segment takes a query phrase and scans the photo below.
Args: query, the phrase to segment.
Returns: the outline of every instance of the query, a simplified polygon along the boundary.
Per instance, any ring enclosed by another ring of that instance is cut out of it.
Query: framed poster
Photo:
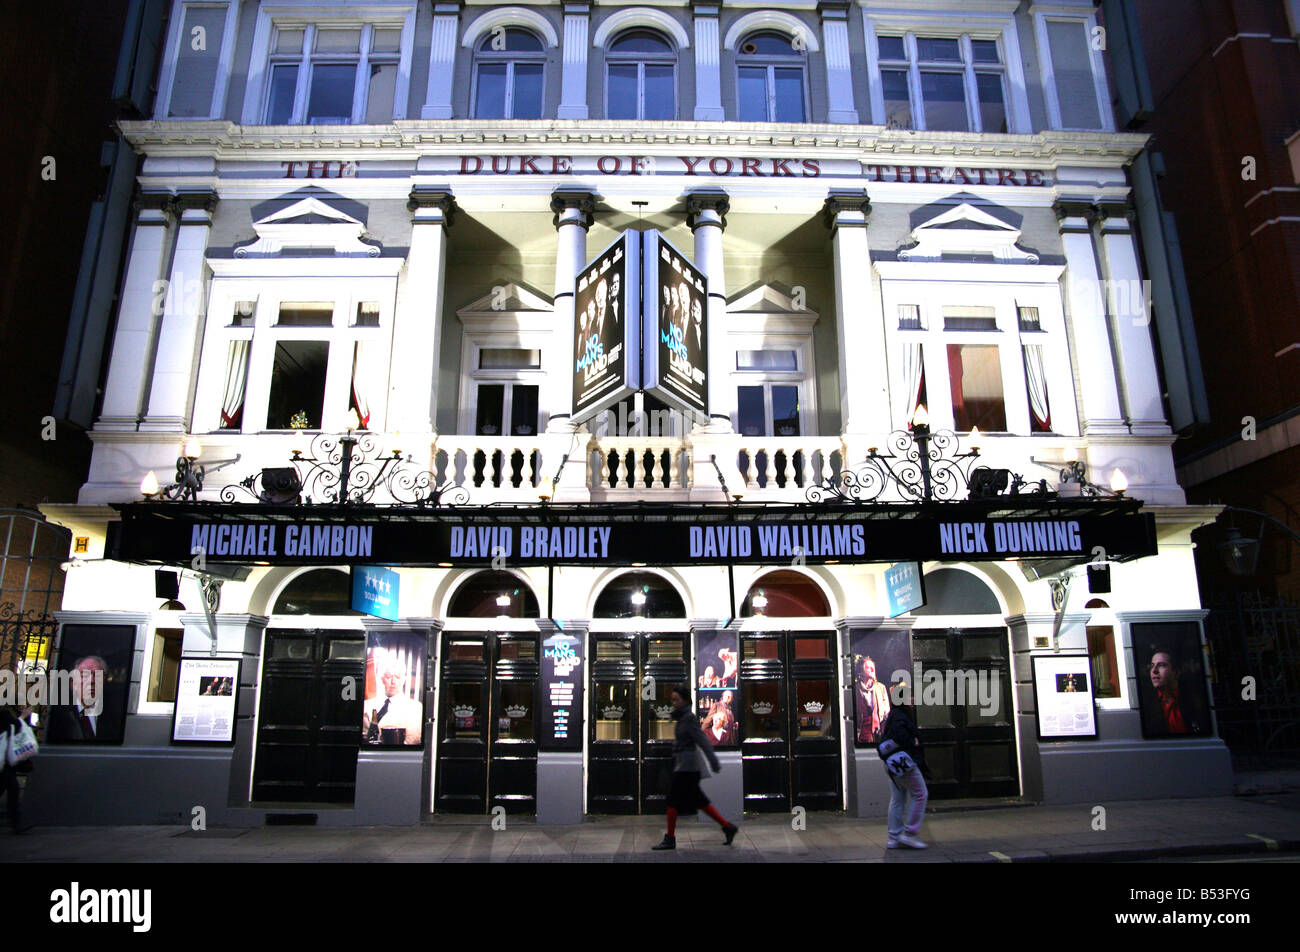
[[[366,645],[365,696],[362,711],[362,745],[371,748],[393,748],[406,749],[422,746],[424,719],[424,679],[427,638],[422,634],[408,631],[385,632],[367,631]]]
[[[884,723],[898,694],[891,694],[891,688],[901,682],[912,683],[910,632],[903,629],[851,629],[850,644],[853,664],[854,722],[855,747],[873,747],[879,743]]]
[[[1086,655],[1036,654],[1031,657],[1038,740],[1061,740],[1096,739],[1098,735],[1090,657]]]
[[[561,631],[551,635],[543,641],[541,676],[542,701],[540,722],[539,749],[546,751],[580,751],[583,745],[582,730],[583,690],[582,641]]]
[[[705,735],[716,748],[735,748],[738,743],[736,710],[738,681],[739,647],[739,632],[724,629],[717,631],[705,631],[697,634],[696,671],[696,714]]]
[[[685,413],[708,417],[707,317],[708,309],[707,280],[704,274],[655,230],[643,234],[643,271],[645,283],[642,310],[644,324],[642,350],[644,389]]]
[[[233,745],[241,663],[239,659],[197,658],[182,657],[179,666],[171,737],[172,743],[188,743]]]
[[[72,696],[50,706],[45,734],[45,741],[56,743],[120,745],[123,739],[132,660],[136,633],[135,625],[76,625],[63,626],[56,669],[69,684]]]
[[[605,248],[577,275],[575,295],[575,332],[576,348],[573,383],[573,421],[581,423],[640,389],[641,379],[639,300],[640,296],[640,232],[628,230]]]
[[[1143,736],[1149,739],[1174,739],[1211,736],[1210,704],[1202,653],[1200,624],[1194,621],[1132,623],[1131,630],[1133,669],[1135,673]]]

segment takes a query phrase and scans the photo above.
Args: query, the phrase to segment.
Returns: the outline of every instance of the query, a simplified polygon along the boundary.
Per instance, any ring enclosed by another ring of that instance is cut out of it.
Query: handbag
[[[8,748],[5,755],[5,761],[8,766],[15,767],[29,760],[38,752],[39,748],[33,729],[25,722],[20,720],[17,725],[11,726],[8,735]]]

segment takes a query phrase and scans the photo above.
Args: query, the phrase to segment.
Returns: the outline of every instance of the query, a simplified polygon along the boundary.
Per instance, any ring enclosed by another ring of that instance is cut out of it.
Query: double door
[[[675,686],[688,680],[687,636],[674,634],[592,634],[590,643],[589,738],[588,812],[608,814],[664,813],[671,772],[675,722],[671,718],[671,693]]]
[[[538,637],[530,634],[443,634],[434,807],[436,812],[482,814],[500,805],[509,813],[536,813],[537,776],[537,719],[540,675]]]
[[[1007,632],[1005,628],[951,628],[912,631],[913,660],[921,665],[921,682],[916,686],[915,713],[931,777],[928,784],[932,799],[1018,796],[1019,784]]]
[[[741,639],[740,691],[742,700],[739,721],[744,777],[745,811],[787,812],[797,805],[810,810],[838,810],[842,808],[842,764],[838,680],[835,657],[836,636],[833,632],[747,633]]]
[[[365,682],[365,639],[358,631],[270,629],[266,633],[253,784],[253,800],[261,802],[306,803],[350,803],[354,801],[357,757],[361,739],[363,692],[341,690],[350,677],[354,686]]]

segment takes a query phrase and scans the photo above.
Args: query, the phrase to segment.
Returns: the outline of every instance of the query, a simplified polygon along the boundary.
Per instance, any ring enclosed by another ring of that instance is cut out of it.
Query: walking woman
[[[720,772],[721,765],[690,707],[690,689],[685,685],[678,685],[671,694],[673,709],[671,716],[675,722],[675,731],[672,780],[667,802],[667,832],[662,842],[651,848],[655,850],[672,850],[676,848],[675,828],[678,815],[692,816],[701,809],[722,827],[726,844],[730,846],[739,828],[728,822],[711,804],[700,788],[700,768],[697,749],[706,757],[714,773]]]

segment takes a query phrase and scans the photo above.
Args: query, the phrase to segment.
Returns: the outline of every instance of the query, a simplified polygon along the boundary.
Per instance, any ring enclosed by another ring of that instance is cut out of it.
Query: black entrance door
[[[1005,628],[936,629],[912,631],[913,659],[921,665],[921,683],[916,686],[915,709],[931,777],[928,784],[932,799],[1015,796],[1020,792],[1014,731],[1011,678],[1007,652],[1008,636]]]
[[[667,787],[671,775],[674,723],[670,718],[672,688],[687,680],[686,635],[592,634],[591,639],[592,664],[590,686],[588,812],[610,814],[665,813]]]
[[[268,629],[266,639],[252,799],[263,802],[350,803],[354,801],[357,753],[360,745],[365,664],[365,640],[359,633],[351,631]]]
[[[834,633],[752,633],[742,636],[740,679],[742,703],[739,721],[742,752],[746,811],[787,812],[796,805],[812,810],[841,810],[841,749]]]
[[[538,708],[539,661],[537,635],[521,634],[448,634],[443,634],[435,808],[437,812],[482,814],[500,805],[509,813],[535,813],[537,773],[536,713]]]

